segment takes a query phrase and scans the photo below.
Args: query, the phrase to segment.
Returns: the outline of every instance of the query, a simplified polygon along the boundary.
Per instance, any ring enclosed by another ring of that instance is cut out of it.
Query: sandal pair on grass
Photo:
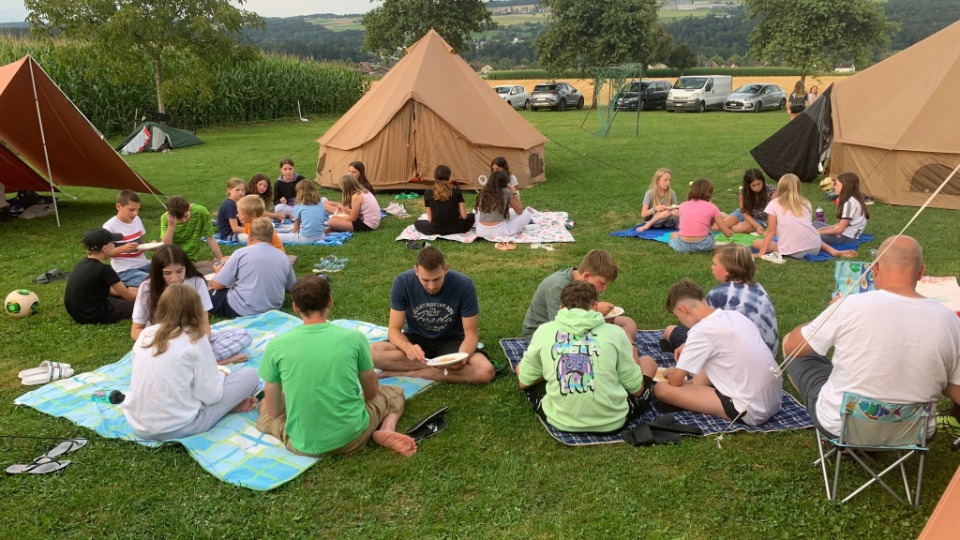
[[[44,454],[38,457],[28,464],[15,464],[10,466],[5,469],[6,473],[12,475],[25,473],[32,474],[46,474],[58,471],[63,469],[72,462],[68,460],[58,460],[59,456],[78,449],[86,445],[88,441],[82,438],[70,439],[62,442],[52,449]]]
[[[341,271],[345,268],[350,259],[346,258],[339,258],[334,255],[328,255],[315,264],[313,269],[313,273],[321,274],[322,273],[333,273]]]
[[[42,361],[38,368],[33,368],[20,371],[18,375],[23,385],[28,386],[46,384],[58,380],[73,376],[74,372],[70,364],[50,361]]]

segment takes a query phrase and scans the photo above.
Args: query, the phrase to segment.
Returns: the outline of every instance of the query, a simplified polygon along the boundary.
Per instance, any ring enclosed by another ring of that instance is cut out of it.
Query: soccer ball
[[[39,308],[39,297],[33,292],[26,289],[20,289],[10,292],[6,297],[4,307],[7,314],[14,317],[24,317],[36,314]]]

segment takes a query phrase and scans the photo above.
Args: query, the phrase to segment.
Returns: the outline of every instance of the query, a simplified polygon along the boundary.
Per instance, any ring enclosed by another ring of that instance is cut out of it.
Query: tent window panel
[[[954,167],[939,163],[934,163],[922,167],[915,172],[910,181],[910,192],[931,193],[952,173]],[[956,196],[960,195],[960,176],[955,175],[943,189],[940,194]]]
[[[531,179],[543,174],[544,170],[544,162],[541,156],[537,153],[530,153],[528,161]]]

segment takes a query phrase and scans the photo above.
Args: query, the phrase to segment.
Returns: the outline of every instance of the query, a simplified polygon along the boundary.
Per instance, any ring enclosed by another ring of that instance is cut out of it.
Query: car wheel
[[[557,106],[557,111],[564,111],[566,106],[566,102],[565,98],[562,98],[558,101]]]
[[[785,109],[786,105],[786,100],[785,98],[781,100],[778,106],[778,109],[781,110]]]
[[[525,100],[524,109],[528,109],[527,110],[531,109],[531,104],[529,99]]]
[[[703,101],[699,101],[697,108],[697,111],[701,113],[703,113],[705,110],[705,102]]]
[[[582,97],[580,97],[577,104],[577,109],[583,109],[584,107],[584,98]]]
[[[754,108],[754,112],[756,112],[758,113],[762,111],[762,102],[759,101],[755,103]]]

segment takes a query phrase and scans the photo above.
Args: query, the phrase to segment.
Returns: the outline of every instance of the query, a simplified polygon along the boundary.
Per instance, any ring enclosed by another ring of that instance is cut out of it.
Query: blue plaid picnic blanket
[[[177,440],[206,471],[231,484],[256,490],[270,490],[282,485],[303,473],[319,459],[290,453],[279,440],[255,429],[259,412],[255,410],[247,413],[227,415],[209,431]],[[155,447],[163,443],[141,440],[134,435],[119,406],[92,402],[90,398],[92,393],[99,390],[128,390],[130,382],[132,353],[128,353],[119,361],[76,376],[51,383],[21,396],[13,402],[18,405],[26,405],[46,414],[65,418],[77,424],[94,430],[103,437],[131,440],[146,446]],[[246,352],[250,357],[243,367],[258,368],[265,348],[271,339],[302,324],[300,318],[278,311],[271,311],[263,314],[216,323],[212,329],[244,328],[252,334],[253,342]],[[386,328],[355,320],[334,320],[332,324],[358,330],[365,334],[370,342],[383,341],[387,338]],[[380,384],[401,386],[407,398],[431,385],[432,381],[407,377],[383,378]]]
[[[355,234],[351,232],[332,232],[330,233],[326,233],[323,240],[306,244],[297,244],[295,245],[314,246],[341,246]],[[245,246],[246,244],[232,240],[221,240],[219,233],[215,233],[214,237],[219,245],[232,246]]]
[[[731,424],[727,420],[704,414],[688,412],[678,412],[674,414],[675,420],[680,423],[697,427],[704,436],[724,432],[746,431],[751,432],[769,432],[786,430],[812,428],[813,424],[802,405],[791,395],[784,391],[780,412],[761,426],[753,426],[737,423]],[[659,348],[659,341],[663,334],[662,330],[638,331],[634,341],[641,355],[648,355],[654,358],[660,367],[671,367],[675,365],[672,354],[663,353]],[[563,432],[541,421],[550,435],[561,444],[573,446],[623,443],[619,434],[606,436]],[[500,341],[501,346],[515,371],[529,343],[529,338],[507,338]],[[652,409],[626,427],[632,428],[654,420],[659,414]],[[652,404],[655,410],[657,403],[654,399]]]

